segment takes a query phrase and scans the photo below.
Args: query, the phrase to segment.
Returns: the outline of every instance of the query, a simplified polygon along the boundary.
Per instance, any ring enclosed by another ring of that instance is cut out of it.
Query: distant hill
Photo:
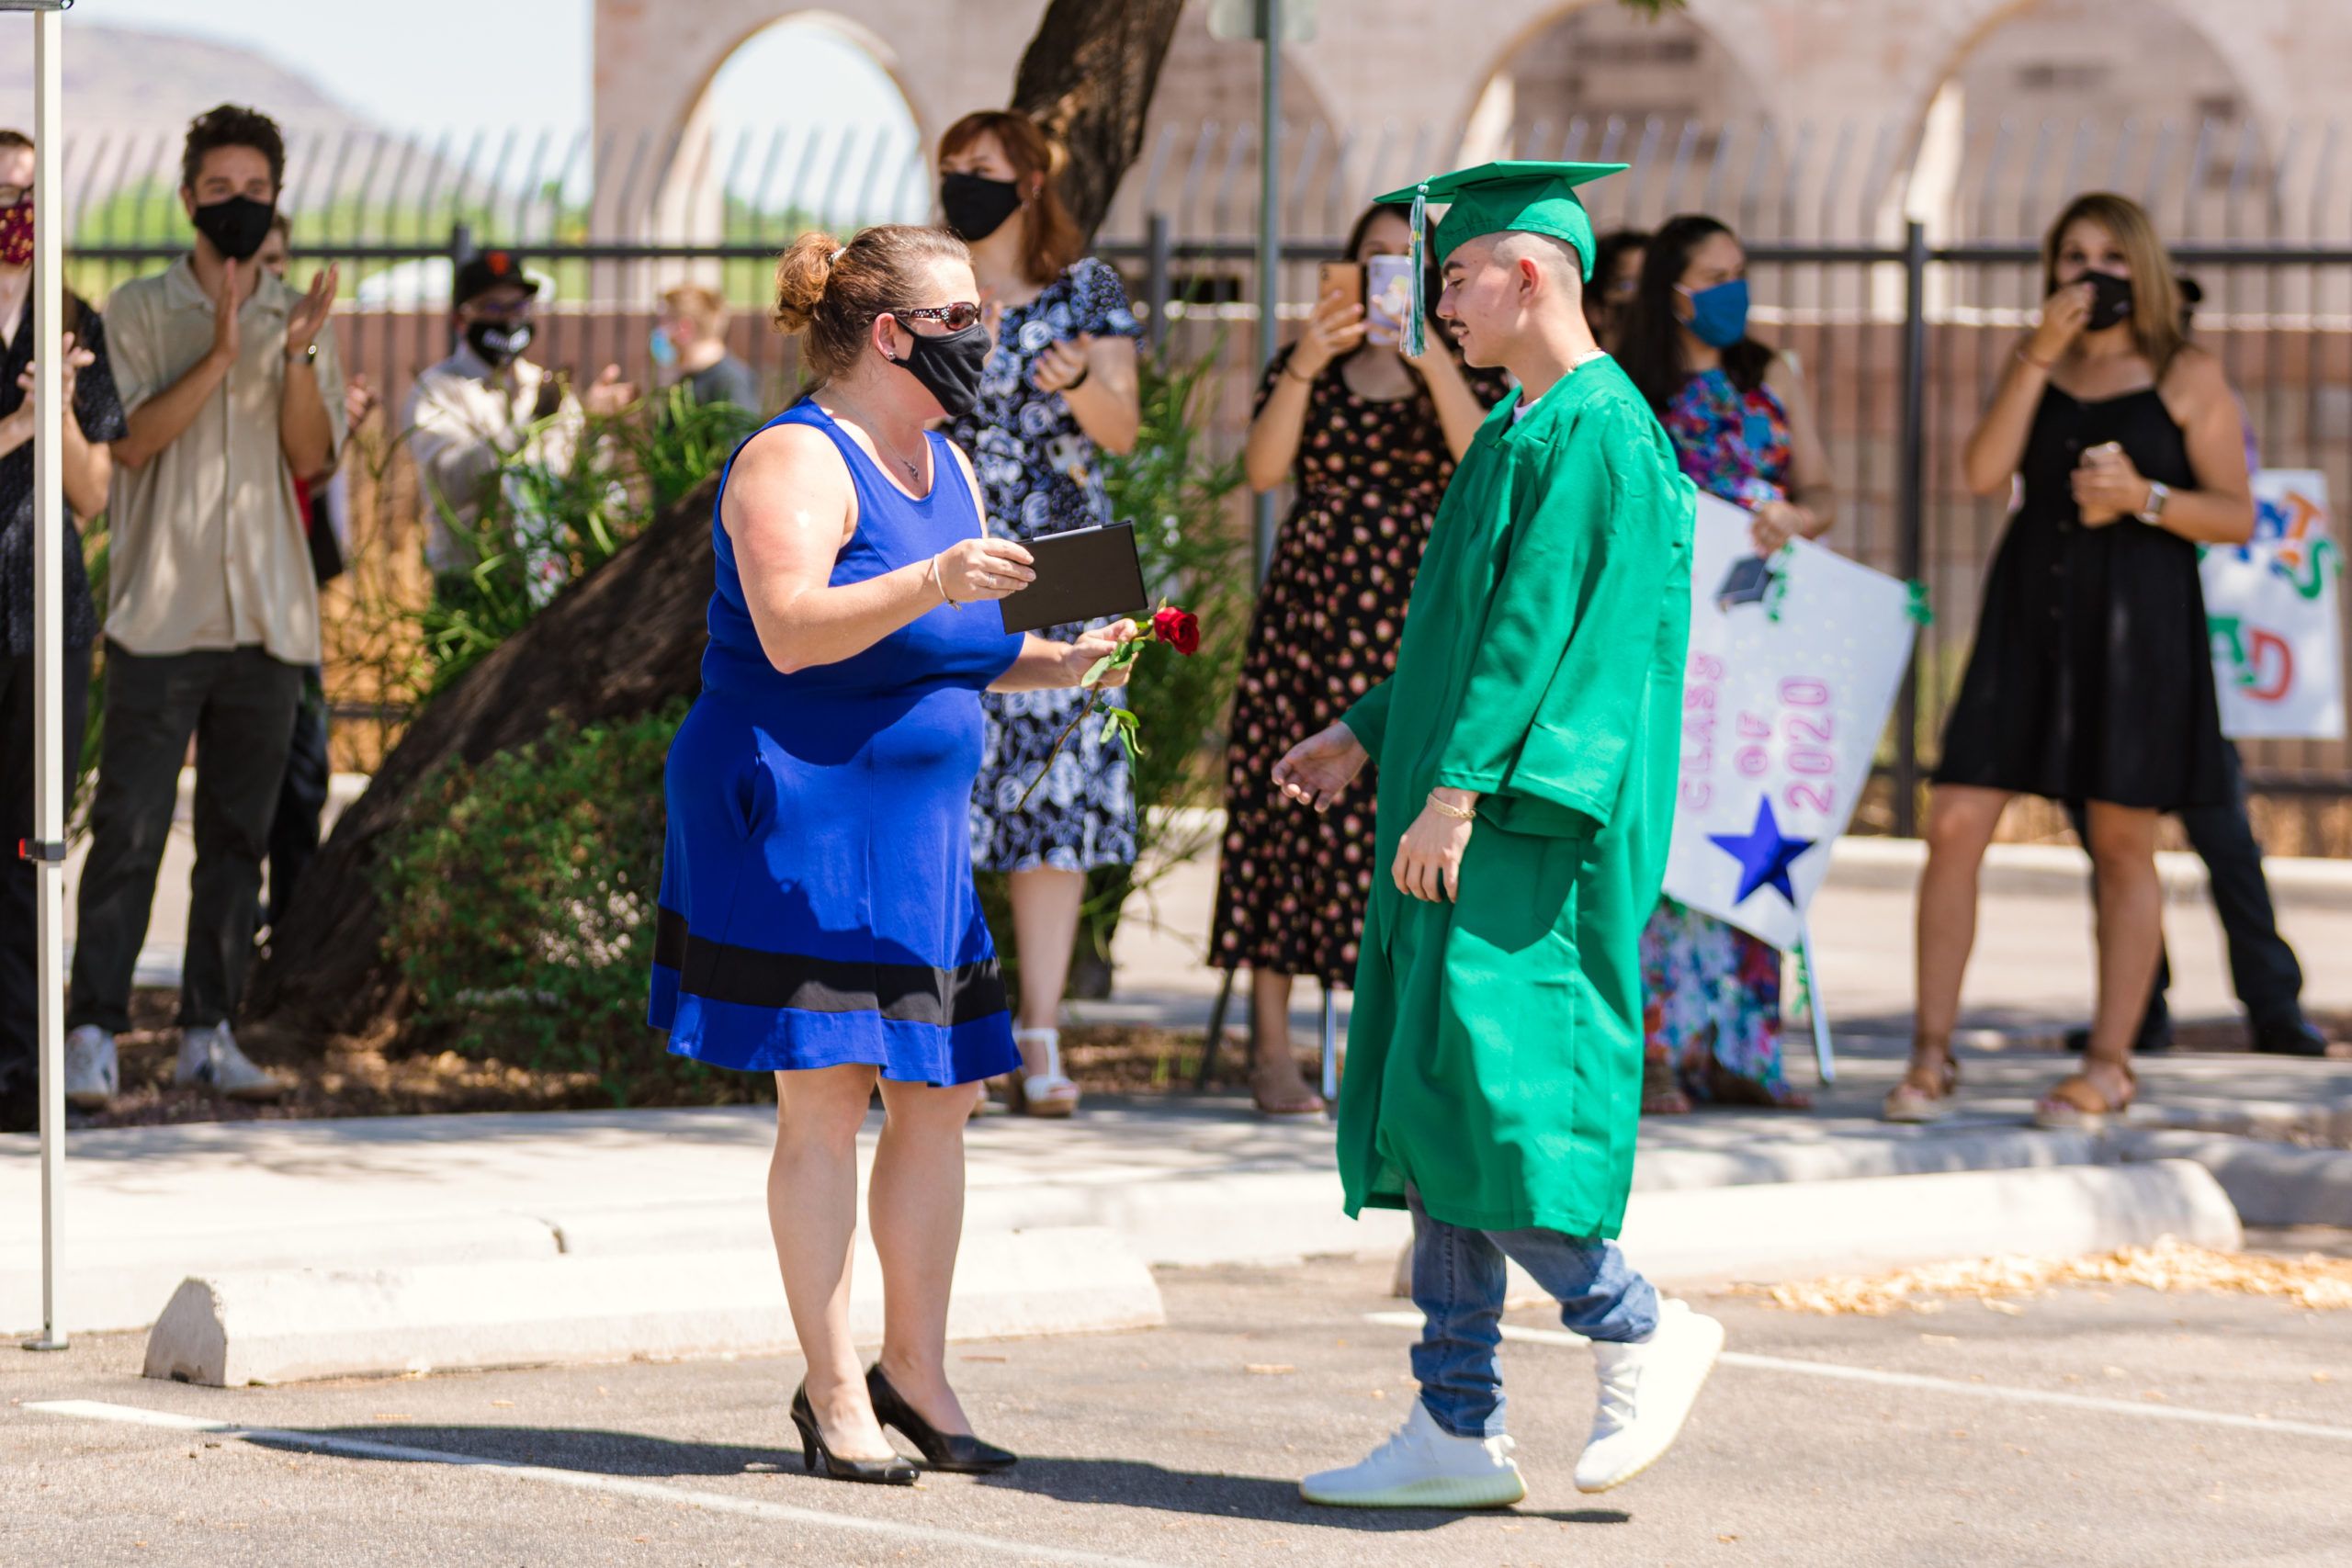
[[[249,104],[273,116],[287,131],[290,155],[298,164],[315,140],[331,146],[350,131],[374,136],[378,130],[330,97],[314,82],[259,53],[207,39],[83,22],[76,14],[65,23],[65,186],[79,207],[120,184],[134,184],[157,172],[176,184],[175,161],[179,141],[192,118],[222,101]],[[0,125],[32,130],[32,29],[13,16],[0,26]]]

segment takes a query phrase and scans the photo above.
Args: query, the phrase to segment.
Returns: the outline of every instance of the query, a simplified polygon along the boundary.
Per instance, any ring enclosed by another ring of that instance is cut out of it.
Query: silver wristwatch
[[[2158,481],[2150,481],[2146,505],[2137,514],[2138,520],[2152,526],[2161,525],[2162,515],[2171,492],[2169,487]]]

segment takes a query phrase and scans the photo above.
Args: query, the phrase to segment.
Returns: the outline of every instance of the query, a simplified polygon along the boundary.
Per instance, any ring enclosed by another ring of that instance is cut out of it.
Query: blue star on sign
[[[1755,824],[1747,835],[1710,834],[1710,841],[1732,855],[1740,863],[1741,878],[1735,902],[1743,901],[1764,886],[1772,886],[1792,906],[1796,900],[1788,871],[1794,862],[1817,841],[1789,839],[1780,830],[1769,797],[1760,797]]]

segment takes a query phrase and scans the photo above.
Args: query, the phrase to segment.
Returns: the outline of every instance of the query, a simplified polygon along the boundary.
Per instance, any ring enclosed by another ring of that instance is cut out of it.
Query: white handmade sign
[[[2325,476],[2315,470],[2264,470],[2253,479],[2257,514],[2255,535],[2246,546],[2204,549],[2201,569],[2222,729],[2236,739],[2342,739],[2345,728],[2338,579],[2342,570],[2341,547],[2333,537]]]
[[[1786,950],[1797,944],[1806,907],[1828,870],[1830,846],[1846,827],[1861,795],[1909,658],[1914,632],[1907,585],[1810,543],[1798,542],[1767,558],[1757,554],[1747,511],[1702,495],[1692,553],[1692,622],[1686,671],[1677,813],[1666,880],[1668,895]]]

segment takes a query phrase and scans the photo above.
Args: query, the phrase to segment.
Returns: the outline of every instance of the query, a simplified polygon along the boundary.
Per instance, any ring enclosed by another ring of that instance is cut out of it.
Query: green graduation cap
[[[1584,279],[1591,280],[1596,242],[1590,218],[1574,187],[1626,170],[1627,164],[1520,161],[1499,161],[1436,176],[1378,197],[1382,203],[1412,203],[1411,241],[1418,250],[1425,231],[1423,214],[1428,203],[1451,204],[1435,234],[1439,262],[1461,245],[1484,234],[1509,231],[1544,234],[1572,243],[1582,262]],[[1418,319],[1410,324],[1408,351],[1421,353],[1421,327]]]

